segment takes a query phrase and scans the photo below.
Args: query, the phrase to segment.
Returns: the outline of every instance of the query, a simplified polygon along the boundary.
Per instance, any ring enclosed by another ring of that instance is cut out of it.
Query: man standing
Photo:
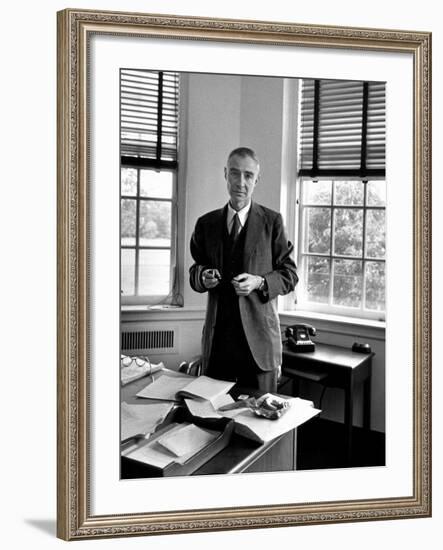
[[[281,215],[275,211],[253,202],[251,198],[258,181],[260,169],[258,159],[254,151],[245,147],[239,147],[229,154],[224,174],[230,199],[225,207],[208,213],[198,219],[191,241],[191,253],[195,263],[190,267],[190,285],[196,292],[208,292],[208,301],[202,343],[203,372],[211,377],[228,380],[235,380],[239,386],[259,389],[263,391],[275,391],[282,358],[282,348],[280,328],[277,310],[277,296],[286,294],[293,290],[298,280],[295,264],[290,256],[294,247],[287,239]]]

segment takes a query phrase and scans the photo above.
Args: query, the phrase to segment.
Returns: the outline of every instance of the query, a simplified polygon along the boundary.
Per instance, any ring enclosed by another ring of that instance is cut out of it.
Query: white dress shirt
[[[251,201],[250,203],[238,211],[234,210],[228,202],[227,223],[228,234],[229,232],[230,234],[233,223],[233,219],[236,213],[240,221],[241,229],[243,229],[248,217],[251,205]]]

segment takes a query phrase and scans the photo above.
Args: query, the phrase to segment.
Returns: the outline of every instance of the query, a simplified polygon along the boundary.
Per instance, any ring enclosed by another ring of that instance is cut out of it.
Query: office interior
[[[301,81],[295,78],[285,78],[233,75],[180,74],[179,146],[177,189],[177,241],[176,264],[173,268],[181,298],[180,307],[172,307],[167,303],[154,308],[121,302],[121,333],[160,331],[173,332],[173,345],[168,344],[165,349],[122,349],[122,353],[148,355],[153,363],[163,362],[168,368],[177,369],[181,363],[199,355],[201,334],[205,315],[206,295],[194,292],[189,285],[188,272],[192,262],[188,245],[197,219],[204,213],[226,204],[228,197],[223,172],[228,152],[242,144],[256,150],[261,162],[261,179],[254,192],[254,200],[282,213],[291,241],[295,240],[297,225],[294,210],[294,189],[297,184],[297,152],[298,94]],[[293,297],[279,299],[280,322],[283,336],[285,327],[297,323],[309,323],[318,330],[313,342],[349,348],[356,342],[368,343],[374,355],[372,359],[370,432],[363,432],[363,389],[357,386],[353,406],[354,436],[358,451],[353,466],[379,466],[385,464],[385,323],[381,320],[367,320],[296,310]],[[322,396],[320,416],[299,429],[298,442],[299,466],[304,469],[348,466],[340,447],[344,418],[344,393],[342,389],[328,387]],[[300,395],[318,406],[323,385],[303,379],[300,384]],[[289,384],[280,388],[282,393],[292,391]]]

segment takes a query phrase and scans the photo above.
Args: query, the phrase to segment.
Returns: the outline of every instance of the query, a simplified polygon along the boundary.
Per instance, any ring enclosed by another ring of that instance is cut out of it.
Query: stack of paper
[[[146,435],[154,432],[156,428],[166,417],[173,407],[173,403],[157,403],[149,404],[147,403],[132,405],[123,402],[121,406],[121,442],[137,435]]]
[[[216,439],[219,434],[210,430],[205,430],[198,427],[193,424],[186,423],[182,424],[173,423],[165,429],[159,437],[142,443],[136,444],[125,450],[122,454],[127,457],[144,463],[162,469],[174,462],[183,464]]]

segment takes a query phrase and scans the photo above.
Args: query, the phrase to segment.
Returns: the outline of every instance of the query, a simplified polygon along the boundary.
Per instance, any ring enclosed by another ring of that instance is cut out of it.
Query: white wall
[[[186,178],[186,206],[185,241],[181,243],[185,248],[185,274],[187,274],[192,261],[189,251],[189,243],[196,220],[204,213],[222,206],[226,203],[227,194],[223,171],[227,156],[231,150],[239,145],[241,94],[241,81],[238,77],[189,74],[187,125]],[[186,306],[203,306],[206,298],[192,291],[185,276],[184,297]]]
[[[152,354],[151,359],[156,362],[162,361],[171,368],[175,368],[183,361],[200,353],[200,345],[207,295],[194,292],[189,286],[188,273],[192,260],[189,249],[189,243],[197,218],[208,211],[222,207],[228,200],[224,171],[227,156],[232,149],[240,145],[246,145],[255,149],[261,158],[262,176],[254,195],[254,199],[278,210],[280,206],[283,103],[283,79],[272,78],[197,74],[183,75],[183,92],[185,99],[184,130],[180,137],[184,146],[184,154],[180,161],[182,168],[179,178],[185,192],[181,197],[181,204],[184,209],[184,231],[179,231],[179,247],[185,253],[179,257],[184,264],[182,285],[185,308],[182,312],[173,311],[133,314],[123,313],[122,320],[126,330],[140,330],[154,325],[166,328],[180,324],[180,330],[177,335],[177,351],[171,354]]]
[[[45,3],[37,2],[5,3],[2,13],[4,23],[1,34],[2,75],[8,75],[8,85],[1,88],[2,152],[10,164],[3,163],[3,199],[1,203],[2,242],[2,326],[4,386],[0,403],[3,449],[1,460],[2,484],[1,495],[2,545],[9,549],[31,548],[35,550],[66,549],[66,543],[55,538],[55,336],[56,332],[55,287],[56,268],[55,255],[55,104],[55,11],[69,6],[66,1],[53,0]],[[83,8],[183,14],[310,23],[433,31],[434,139],[435,156],[433,201],[436,209],[434,219],[434,298],[436,304],[443,304],[442,286],[437,283],[443,278],[440,237],[443,233],[443,218],[439,213],[443,198],[443,173],[438,153],[443,147],[442,119],[443,67],[440,61],[443,51],[440,10],[437,1],[425,0],[419,3],[406,0],[400,4],[373,0],[370,10],[364,10],[350,0],[318,0],[314,3],[293,3],[282,0],[265,3],[246,0],[203,1],[189,0],[185,3],[174,0],[84,0],[72,4]],[[179,548],[196,550],[253,547],[257,549],[288,547],[323,548],[330,550],[371,550],[393,546],[408,550],[440,548],[443,534],[443,443],[442,356],[438,340],[443,328],[442,307],[434,307],[435,354],[434,358],[433,473],[433,518],[428,519],[372,522],[230,532],[77,542],[74,548],[152,548],[166,550]],[[17,124],[18,117],[28,125],[26,159],[17,144],[23,142],[23,124]]]

